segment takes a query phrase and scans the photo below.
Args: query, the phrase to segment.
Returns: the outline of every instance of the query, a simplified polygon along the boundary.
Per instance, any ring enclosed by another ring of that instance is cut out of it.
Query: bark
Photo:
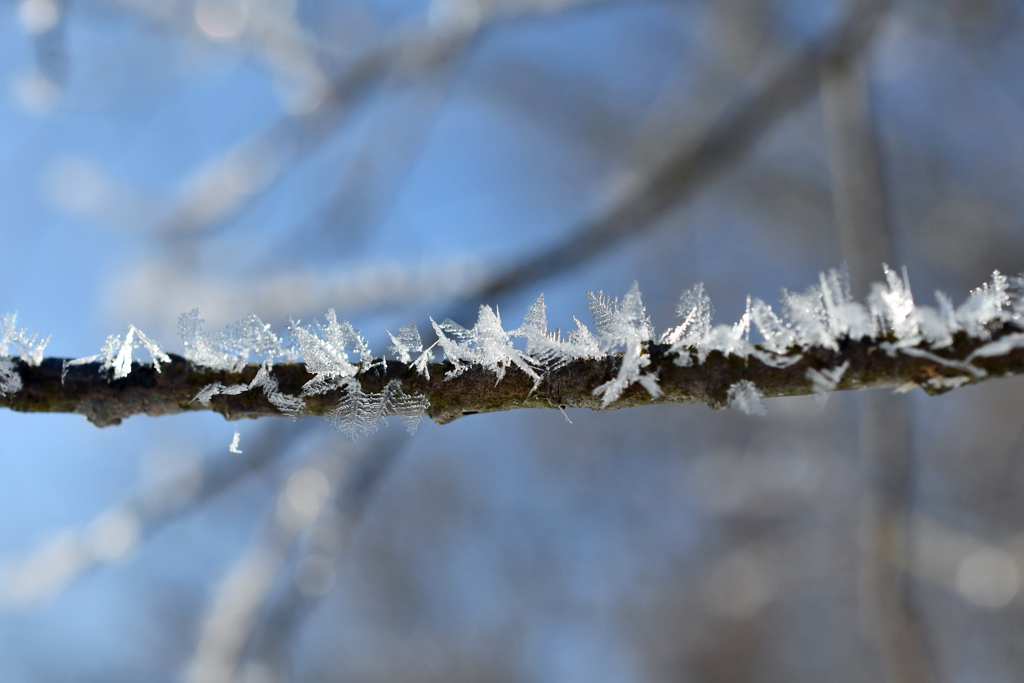
[[[929,394],[940,394],[956,386],[1024,372],[1024,348],[1014,348],[1001,355],[977,357],[968,365],[964,360],[987,341],[970,338],[961,331],[948,349],[895,349],[881,340],[841,341],[839,352],[818,348],[802,352],[802,358],[787,368],[774,368],[752,357],[746,359],[712,352],[703,364],[681,368],[665,346],[651,343],[646,350],[652,362],[647,371],[656,373],[664,395],[654,399],[638,384],[631,385],[609,409],[668,403],[704,403],[715,409],[726,407],[729,386],[742,379],[753,381],[765,397],[808,395],[815,391],[806,374],[809,369],[823,370],[850,362],[836,390],[883,388],[906,390],[918,385]],[[260,366],[250,364],[240,373],[206,371],[173,354],[171,363],[163,365],[159,374],[150,366],[135,365],[127,378],[109,381],[96,364],[71,367],[63,384],[61,380],[62,359],[48,358],[38,367],[15,361],[25,387],[16,393],[0,398],[0,406],[23,412],[81,413],[98,426],[114,425],[135,413],[155,416],[210,409],[232,420],[281,414],[258,389],[234,396],[218,395],[206,406],[192,400],[203,387],[215,381],[228,385],[250,382]],[[423,393],[429,401],[428,415],[440,425],[466,415],[522,408],[583,408],[600,411],[600,399],[593,390],[616,376],[622,358],[612,356],[596,361],[576,361],[548,375],[535,391],[532,380],[516,368],[510,368],[500,383],[492,372],[476,367],[450,380],[444,380],[451,363],[431,363],[429,380],[421,376],[411,367],[395,361],[358,375],[364,392],[379,392],[390,380],[399,379],[406,394]],[[278,364],[272,371],[284,393],[300,395],[303,384],[312,377],[301,364]],[[344,391],[339,390],[305,398],[307,406],[298,416],[324,416],[336,407]],[[1017,327],[1008,325],[993,332],[993,339],[1017,332]]]

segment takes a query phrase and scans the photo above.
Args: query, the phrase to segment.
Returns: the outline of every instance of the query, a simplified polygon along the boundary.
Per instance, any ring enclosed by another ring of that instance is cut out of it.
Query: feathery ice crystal
[[[17,393],[23,386],[22,380],[15,367],[9,347],[13,347],[15,351],[26,364],[37,367],[42,361],[45,349],[50,339],[50,335],[41,338],[38,332],[29,333],[27,328],[16,328],[16,314],[4,314],[0,336],[0,396]]]
[[[109,335],[100,353],[87,357],[65,361],[62,370],[62,382],[69,367],[102,361],[100,372],[113,371],[112,379],[121,379],[128,376],[131,371],[132,361],[132,352],[135,348],[144,347],[150,356],[152,364],[157,373],[161,371],[160,363],[170,363],[171,359],[156,343],[133,325],[129,324],[124,339],[117,335]]]
[[[980,378],[986,373],[971,360],[1005,354],[1024,345],[1024,279],[993,273],[992,281],[972,291],[964,304],[955,309],[949,297],[936,292],[937,308],[915,303],[905,269],[900,274],[884,265],[885,283],[875,283],[865,305],[851,299],[845,270],[822,272],[817,283],[800,294],[783,290],[778,313],[760,299],[748,297],[746,311],[737,324],[712,326],[714,309],[702,283],[682,293],[677,310],[681,323],[656,337],[635,281],[622,300],[589,291],[587,295],[596,333],[574,318],[576,329],[564,338],[559,330],[549,331],[543,294],[530,307],[522,326],[506,332],[497,310],[482,304],[475,325],[468,329],[449,319],[440,324],[430,319],[438,340],[426,350],[414,321],[400,328],[389,349],[394,357],[428,379],[434,346],[440,348],[451,367],[444,382],[477,367],[492,373],[500,383],[511,366],[531,379],[536,391],[546,376],[576,361],[603,359],[621,352],[621,361],[614,377],[594,390],[605,409],[618,399],[629,386],[638,383],[654,398],[662,394],[656,372],[644,370],[652,365],[648,346],[656,338],[679,367],[703,364],[713,352],[756,361],[778,368],[788,367],[814,349],[838,352],[844,339],[874,341],[883,352],[922,357]],[[374,431],[390,416],[399,416],[412,432],[430,406],[424,394],[406,394],[400,381],[392,378],[379,393],[365,393],[359,376],[372,370],[387,375],[387,360],[374,358],[364,337],[346,321],[339,321],[333,309],[327,311],[326,322],[304,327],[293,321],[288,328],[294,343],[288,346],[254,314],[215,333],[204,332],[198,309],[182,315],[178,323],[186,358],[196,366],[217,371],[240,372],[253,354],[263,359],[253,381],[228,386],[212,381],[193,399],[207,404],[215,396],[261,389],[275,407],[294,418],[305,408],[304,397],[341,389],[343,398],[326,418],[351,438]],[[109,379],[121,379],[132,371],[132,349],[145,347],[156,370],[171,360],[158,345],[131,325],[123,338],[113,334],[98,355],[66,362],[65,367],[101,361],[100,372],[112,371]],[[12,346],[26,364],[39,365],[48,339],[15,327],[14,315],[7,315],[0,340],[0,396],[18,391],[23,384],[8,348]],[[295,361],[301,357],[312,378],[297,397],[282,393],[272,373],[275,359]],[[849,360],[839,366],[807,369],[805,377],[821,406],[849,369]],[[762,391],[749,380],[739,380],[729,387],[727,404],[749,413],[763,413]],[[952,360],[933,353],[953,344],[954,335],[962,332],[983,344],[964,360]],[[964,376],[929,379],[934,389],[949,389],[970,380]],[[992,329],[1012,322],[1023,330],[992,339]],[[752,344],[750,337],[755,327],[762,340]],[[524,350],[514,347],[513,339],[523,339]]]

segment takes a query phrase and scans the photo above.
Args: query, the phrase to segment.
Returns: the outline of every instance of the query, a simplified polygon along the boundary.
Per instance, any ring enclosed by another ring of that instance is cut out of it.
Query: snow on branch
[[[498,310],[482,304],[472,329],[450,320],[431,322],[438,341],[426,348],[413,321],[391,336],[392,361],[374,357],[362,334],[329,309],[325,323],[290,324],[290,346],[253,314],[217,333],[204,332],[198,309],[183,315],[179,322],[185,357],[170,356],[132,325],[124,337],[111,336],[99,355],[71,361],[41,358],[46,340],[14,328],[13,315],[5,319],[0,355],[0,404],[22,411],[79,412],[101,426],[138,413],[157,415],[210,408],[232,419],[277,414],[324,417],[351,438],[375,431],[390,416],[398,416],[413,430],[425,414],[441,424],[465,415],[524,407],[605,409],[659,403],[703,402],[715,408],[733,407],[752,414],[764,413],[763,397],[814,395],[821,406],[831,391],[883,387],[905,391],[916,386],[933,395],[993,377],[1024,373],[1024,279],[996,273],[958,308],[944,294],[936,293],[936,308],[915,302],[906,272],[883,267],[884,282],[875,284],[865,304],[851,299],[845,270],[826,271],[802,293],[783,290],[778,311],[758,298],[748,298],[745,312],[737,323],[712,325],[714,309],[702,284],[683,292],[677,310],[680,324],[656,335],[635,282],[621,300],[599,292],[587,294],[594,332],[575,318],[576,329],[564,338],[560,330],[549,331],[543,294],[532,304],[521,327],[505,331]],[[151,353],[152,367],[133,363],[130,352],[141,345]],[[7,355],[10,344],[20,352],[20,360]],[[437,347],[444,353],[443,363],[432,360]],[[263,358],[259,364],[249,363],[251,354]]]

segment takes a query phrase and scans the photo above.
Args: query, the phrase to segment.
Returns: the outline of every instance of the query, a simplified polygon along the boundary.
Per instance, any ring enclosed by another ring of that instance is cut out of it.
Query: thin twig
[[[321,514],[333,488],[344,475],[347,465],[346,458],[334,454],[320,457],[297,468],[285,482],[249,546],[218,586],[201,629],[195,653],[184,678],[190,683],[232,683],[239,680],[239,670],[245,645],[249,639],[261,609],[277,580],[296,542]]]
[[[155,485],[146,487],[104,511],[84,527],[67,529],[57,533],[29,552],[0,560],[0,605],[7,608],[26,607],[54,598],[74,582],[91,571],[121,560],[143,542],[172,522],[199,509],[202,505],[251,474],[259,471],[279,455],[285,425],[272,424],[255,434],[241,456],[211,457],[204,460],[197,471],[190,469]]]
[[[310,528],[295,569],[295,580],[289,581],[264,606],[263,613],[245,648],[248,667],[256,667],[272,680],[289,680],[288,671],[292,646],[299,627],[332,586],[339,558],[347,552],[354,530],[385,479],[402,454],[405,444],[397,438],[376,441],[350,464],[331,502],[332,508],[320,515]]]
[[[625,239],[649,230],[655,218],[700,188],[751,150],[763,134],[786,115],[813,97],[818,91],[821,66],[840,57],[858,54],[865,48],[879,17],[887,5],[887,0],[855,0],[849,7],[846,19],[831,33],[796,56],[760,89],[733,102],[704,136],[695,144],[688,140],[676,144],[676,152],[629,195],[596,217],[571,230],[550,248],[499,273],[457,306],[462,309],[478,301],[494,301],[498,296],[554,275],[567,272]]]
[[[913,483],[913,465],[910,420],[903,397],[875,393],[860,398],[859,444],[863,491],[860,536],[861,559],[860,598],[862,634],[877,652],[885,680],[891,683],[926,683],[935,679],[927,639],[912,602],[907,567],[911,565],[909,529]],[[879,145],[870,104],[870,86],[863,60],[842,54],[822,67],[821,90],[837,221],[843,255],[849,267],[855,296],[866,294],[872,270],[879,261],[893,261],[894,246],[886,208],[886,194]],[[926,350],[914,348],[904,352],[971,373],[977,368],[935,356]]]
[[[809,395],[817,390],[806,372],[850,364],[835,390],[920,387],[932,395],[1004,375],[1024,374],[1024,347],[1007,345],[999,354],[975,357],[970,363],[982,373],[966,371],[945,361],[964,361],[974,350],[993,343],[958,332],[952,345],[926,355],[903,353],[884,340],[843,340],[838,352],[816,346],[788,356],[792,363],[783,368],[763,363],[754,355],[746,358],[712,351],[704,363],[682,368],[664,345],[650,344],[645,351],[651,360],[648,371],[657,375],[662,395],[654,398],[638,384],[631,385],[609,408],[670,403],[704,403],[718,409],[727,405],[729,388],[742,379],[751,381],[765,397]],[[152,367],[135,364],[129,377],[109,382],[97,363],[71,367],[62,385],[62,359],[44,359],[40,367],[14,360],[24,386],[19,392],[0,398],[0,406],[23,412],[81,413],[98,426],[118,424],[121,419],[140,413],[155,416],[210,409],[232,420],[281,415],[260,390],[233,395],[215,395],[208,406],[194,400],[201,389],[216,381],[228,386],[251,382],[261,366],[250,364],[240,373],[205,371],[174,355],[158,374]],[[514,368],[500,380],[478,365],[447,381],[444,375],[454,369],[450,362],[429,364],[429,380],[401,361],[389,361],[385,370],[379,366],[357,376],[365,393],[380,392],[390,382],[397,379],[406,395],[423,394],[430,403],[426,414],[442,425],[464,415],[515,409],[565,407],[601,410],[601,399],[593,391],[617,376],[622,357],[613,355],[597,360],[576,360],[549,374],[538,389],[530,377]],[[275,364],[273,374],[285,394],[300,395],[303,385],[312,378],[303,364]],[[346,389],[305,397],[306,405],[296,416],[325,416],[336,408]],[[1017,327],[1010,323],[991,332],[993,341],[1018,332]]]

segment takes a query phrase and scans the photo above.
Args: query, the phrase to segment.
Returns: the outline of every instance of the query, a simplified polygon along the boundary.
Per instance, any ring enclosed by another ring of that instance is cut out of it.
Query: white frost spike
[[[420,334],[414,321],[400,328],[398,337],[387,331],[393,345],[388,348],[401,362],[412,366],[423,376],[429,379],[428,363],[433,360],[433,346],[424,350]],[[414,362],[413,358],[414,354],[418,355]]]
[[[835,351],[839,349],[838,341],[843,338],[858,339],[875,336],[877,328],[872,317],[863,305],[853,301],[849,293],[848,277],[844,271],[834,269],[819,274],[819,284],[808,288],[804,294],[793,293],[783,289],[781,300],[785,320],[784,329],[793,332],[795,344],[802,348],[821,347]],[[776,348],[788,340],[787,335],[766,312],[763,305],[757,307],[757,313],[766,326],[758,325],[768,342]],[[782,334],[778,340],[772,339],[772,334]]]
[[[200,318],[199,308],[179,316],[179,334],[182,338],[185,358],[197,366],[220,371],[239,372],[248,363],[250,354],[254,353],[263,357],[265,361],[272,363],[275,358],[286,355],[279,338],[272,332],[269,324],[264,323],[255,315],[251,314],[227,326],[223,332],[203,332],[204,320]]]
[[[597,338],[578,319],[574,318],[577,328],[569,334],[568,340],[562,338],[559,330],[548,331],[544,296],[542,293],[531,306],[522,326],[508,334],[512,337],[518,337],[526,340],[526,352],[549,373],[557,370],[575,360],[600,358],[604,356]]]
[[[226,386],[219,382],[214,382],[204,387],[192,400],[207,406],[215,395],[237,395],[256,388],[262,389],[269,402],[276,407],[283,413],[290,416],[295,420],[297,416],[305,407],[305,402],[301,399],[279,391],[279,384],[277,379],[270,375],[270,365],[269,361],[262,364],[254,379],[248,384],[239,384]]]
[[[823,272],[819,273],[819,285],[825,310],[827,323],[830,333],[837,339],[846,337],[857,340],[867,337],[874,337],[877,333],[877,327],[867,309],[861,304],[854,301],[850,292],[848,271],[845,266],[841,269],[830,269],[827,273]]]
[[[423,394],[406,395],[399,380],[391,380],[380,393],[364,393],[358,381],[349,378],[345,384],[346,393],[336,408],[324,418],[333,424],[351,440],[376,432],[379,426],[386,425],[388,416],[398,416],[405,424],[410,434],[414,433],[429,406],[429,402]]]
[[[9,357],[4,356],[0,356],[0,396],[5,396],[9,394],[14,394],[24,387],[20,375],[17,371],[13,362]]]
[[[727,356],[734,355],[745,358],[751,354],[754,350],[749,341],[750,326],[752,317],[751,301],[748,296],[746,311],[739,322],[731,326],[727,325],[719,325],[712,328],[709,335],[698,348],[698,361],[703,364],[711,351],[718,351]],[[675,362],[686,367],[683,355]],[[685,360],[689,360],[687,356]]]
[[[797,344],[797,336],[791,327],[776,315],[770,306],[760,299],[755,298],[752,302],[751,309],[751,321],[758,329],[764,338],[762,345],[765,350],[778,355],[784,354]]]
[[[422,340],[414,321],[410,321],[409,324],[399,328],[399,333],[397,338],[388,331],[388,334],[392,341],[392,346],[388,349],[403,363],[408,364],[412,363],[412,354],[419,354],[423,352]]]
[[[4,314],[2,332],[0,339],[0,356],[11,356],[7,345],[14,346],[18,354],[24,362],[32,366],[38,366],[42,361],[45,348],[50,340],[50,334],[40,340],[38,332],[29,333],[27,328],[16,328],[16,314]]]
[[[727,402],[728,407],[738,409],[749,415],[764,415],[768,412],[763,402],[763,394],[754,383],[748,380],[741,380],[728,387]]]
[[[920,326],[913,299],[906,268],[902,268],[902,278],[885,263],[883,268],[888,286],[876,282],[869,297],[869,303],[872,315],[893,331],[898,340],[910,343],[920,336]]]
[[[338,379],[353,377],[361,370],[366,371],[376,365],[366,341],[348,321],[338,322],[334,309],[329,309],[326,315],[327,323],[326,327],[316,320],[315,330],[300,327],[295,321],[290,324],[290,329],[298,344],[304,359],[307,371],[316,376],[303,387],[303,395],[312,395],[326,392],[340,386]],[[348,359],[351,352],[359,355],[359,366],[354,364]]]
[[[242,450],[239,448],[240,442],[240,433],[236,431],[234,433],[232,441],[229,447],[229,452],[236,454],[242,454]]]
[[[439,324],[430,318],[438,338],[438,342],[449,361],[453,363],[454,368],[446,374],[446,380],[459,376],[471,365],[478,364],[495,374],[499,383],[510,364],[514,365],[534,380],[534,390],[540,384],[541,378],[533,368],[537,361],[513,347],[509,333],[503,330],[499,314],[485,304],[479,308],[478,322],[469,330],[448,319]]]
[[[243,393],[251,389],[250,385],[244,384],[239,384],[227,386],[218,381],[207,385],[192,399],[192,402],[198,401],[203,405],[208,405],[213,397],[217,395],[235,395]]]
[[[653,333],[653,328],[643,305],[637,281],[634,282],[620,304],[617,297],[607,297],[601,292],[587,292],[588,306],[591,311],[602,349],[608,351],[619,346],[626,345],[635,340],[650,341]]]
[[[991,283],[986,283],[971,292],[969,298],[956,312],[956,319],[970,336],[985,339],[992,338],[987,326],[992,323],[1005,323],[1021,316],[1021,297],[1011,297],[1009,293],[1011,286],[1019,290],[1022,285],[1021,277],[1007,278],[996,269],[993,273]]]
[[[691,348],[698,348],[708,341],[711,331],[711,321],[714,313],[714,309],[702,283],[699,283],[682,294],[676,310],[678,316],[684,320],[681,324],[666,331],[661,338],[661,344],[671,344],[669,352],[677,355],[676,364],[684,367],[691,364],[691,358],[687,350]]]
[[[616,377],[593,390],[593,395],[602,395],[602,408],[606,408],[621,396],[624,390],[632,383],[639,382],[651,396],[656,398],[662,395],[656,375],[648,373],[641,375],[640,370],[650,365],[650,356],[643,354],[645,343],[650,341],[653,330],[642,303],[638,284],[635,280],[620,304],[616,297],[607,297],[600,291],[596,293],[588,292],[588,306],[593,314],[595,326],[599,333],[599,342],[602,352],[609,352],[617,347],[625,347],[621,366]]]
[[[162,351],[158,344],[148,337],[133,325],[129,324],[124,339],[117,335],[109,335],[99,354],[87,357],[64,362],[62,370],[62,382],[68,367],[87,364],[102,360],[100,371],[113,371],[112,379],[122,379],[130,375],[132,363],[132,351],[140,346],[145,348],[150,356],[153,367],[157,372],[161,372],[160,363],[171,363],[170,357]]]
[[[279,391],[279,381],[270,375],[269,363],[263,363],[249,386],[250,389],[261,388],[270,403],[276,407],[281,412],[292,417],[293,422],[299,414],[305,407],[305,400]]]
[[[836,387],[844,374],[849,367],[851,361],[847,360],[840,366],[835,367],[819,371],[812,368],[808,369],[805,375],[812,383],[815,396],[815,402],[819,409],[824,408],[830,394]]]
[[[574,349],[579,349],[578,355],[583,358],[598,359],[605,356],[600,347],[600,341],[580,320],[573,316],[577,329],[570,332],[568,336],[568,341]]]

